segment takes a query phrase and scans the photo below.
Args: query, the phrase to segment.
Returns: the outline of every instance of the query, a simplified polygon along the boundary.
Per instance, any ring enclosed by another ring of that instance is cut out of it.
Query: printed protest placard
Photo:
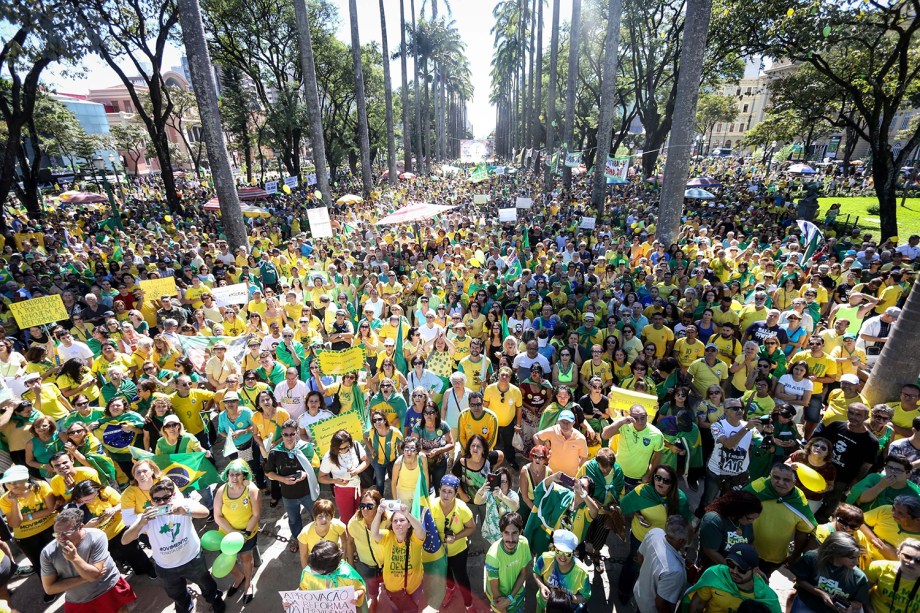
[[[593,230],[596,225],[596,217],[589,217],[583,216],[580,223],[579,228]]]
[[[33,326],[39,326],[65,319],[69,317],[60,295],[50,295],[10,304],[9,307],[20,329],[26,329]]]
[[[516,208],[521,209],[531,209],[533,202],[532,198],[526,197],[516,197]]]
[[[658,400],[657,396],[642,393],[613,386],[608,396],[609,402],[609,409],[611,413],[620,416],[628,415],[629,408],[636,404],[642,405],[648,411],[649,423],[653,420],[658,410]]]
[[[211,294],[213,295],[218,306],[224,307],[235,304],[246,304],[249,298],[247,284],[243,283],[240,283],[222,287],[216,287],[211,289]]]
[[[517,222],[517,208],[509,208],[507,209],[500,209],[498,210],[500,222]]]
[[[284,178],[284,183],[287,187],[292,188],[296,188],[298,184],[298,180],[296,176],[292,176]]]
[[[265,183],[265,191],[269,194],[273,194],[277,193],[278,189],[278,181],[269,181]]]
[[[333,234],[330,218],[327,207],[322,207],[307,210],[309,224],[313,238],[331,238]]]
[[[279,591],[282,601],[288,605],[284,610],[287,613],[354,613],[355,609],[354,601],[354,589],[351,585],[346,587],[318,590]]]
[[[473,198],[473,204],[487,204],[490,200],[490,196],[487,194],[476,194]]]

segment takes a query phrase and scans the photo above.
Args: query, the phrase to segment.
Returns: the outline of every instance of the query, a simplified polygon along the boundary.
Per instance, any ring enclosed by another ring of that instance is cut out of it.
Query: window
[[[119,112],[119,105],[117,101],[112,101],[111,100],[110,105],[112,109],[112,112]]]
[[[751,87],[747,87],[745,90],[745,95],[749,96],[750,94],[751,96]]]
[[[743,113],[747,113],[749,109],[749,105],[744,103],[742,111]]]
[[[134,113],[133,108],[130,102],[125,100],[124,105],[124,112],[127,113]]]

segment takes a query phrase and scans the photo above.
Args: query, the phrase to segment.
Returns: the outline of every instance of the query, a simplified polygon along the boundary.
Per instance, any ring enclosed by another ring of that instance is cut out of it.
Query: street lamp
[[[111,166],[116,179],[116,182],[118,186],[118,191],[120,195],[123,195],[123,190],[118,172],[118,167],[116,166],[115,159],[116,159],[114,154],[110,153],[108,156],[109,162]]]
[[[112,214],[116,227],[121,230],[123,228],[117,203],[112,190],[111,186],[108,181],[105,171],[105,161],[99,156],[93,158],[94,169],[102,171],[103,185],[109,201],[112,212]]]

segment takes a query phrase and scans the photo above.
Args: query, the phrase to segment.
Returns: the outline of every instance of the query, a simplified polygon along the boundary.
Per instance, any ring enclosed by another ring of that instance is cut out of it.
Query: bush
[[[879,215],[880,213],[880,205],[875,204],[877,205],[869,205],[867,208],[867,213],[871,215]]]

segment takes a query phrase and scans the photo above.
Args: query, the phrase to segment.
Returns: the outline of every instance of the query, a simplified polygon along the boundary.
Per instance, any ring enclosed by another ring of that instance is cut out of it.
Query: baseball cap
[[[24,375],[22,379],[23,383],[27,383],[30,381],[37,379],[41,379],[41,375],[40,374],[36,372],[31,372],[33,373],[28,373]]]
[[[564,553],[574,553],[574,552],[578,545],[578,540],[575,534],[567,530],[555,530],[553,533],[553,544],[556,550],[556,551]]]
[[[759,562],[758,554],[752,545],[744,543],[733,545],[725,556],[726,560],[730,560],[736,563],[742,571],[747,571],[757,567]]]
[[[239,400],[239,396],[237,392],[233,391],[227,391],[224,395],[222,399],[224,401],[232,401],[236,400],[237,401]]]
[[[857,375],[853,374],[845,374],[840,376],[840,383],[846,383],[858,385],[859,383],[859,379]]]
[[[705,347],[706,349],[711,348],[713,348],[718,349],[718,345],[717,345],[714,343],[707,343]]]
[[[14,482],[25,481],[29,480],[29,473],[27,467],[22,465],[13,465],[4,473],[2,479],[0,479],[0,484],[5,484]]]
[[[180,419],[175,415],[167,415],[162,422],[164,427],[171,424],[181,424]]]
[[[221,341],[214,344],[213,348],[216,349],[227,349],[227,344]]]
[[[895,318],[899,317],[902,311],[902,309],[898,307],[889,307],[885,310],[885,314]]]
[[[386,340],[385,338],[384,345],[387,346],[395,346],[396,344],[395,340],[391,338],[387,338]]]
[[[847,333],[842,336],[843,340],[857,340],[857,335],[852,333]]]
[[[573,412],[569,410],[562,410],[558,416],[557,421],[561,421],[565,420],[574,423],[575,421],[575,416]]]

